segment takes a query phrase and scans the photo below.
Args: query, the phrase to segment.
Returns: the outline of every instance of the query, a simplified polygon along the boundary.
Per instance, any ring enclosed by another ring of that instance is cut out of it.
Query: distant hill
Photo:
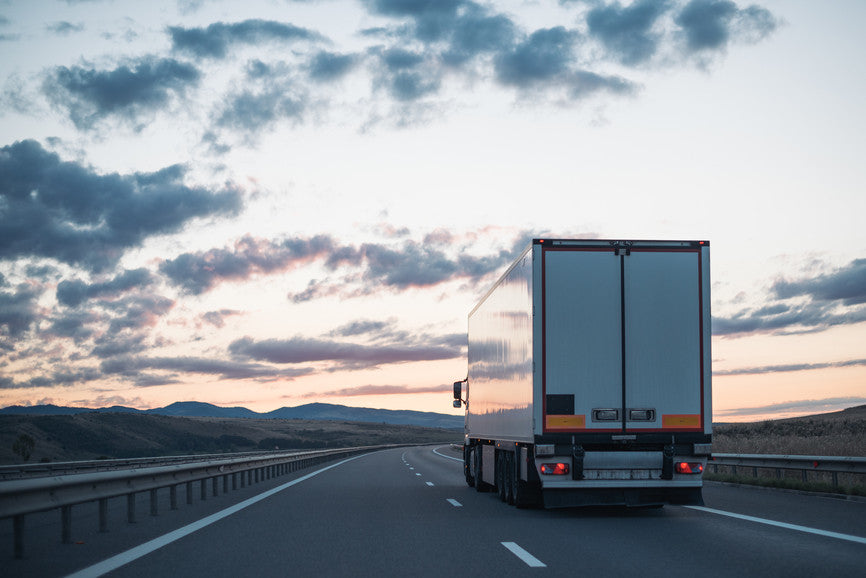
[[[222,407],[207,403],[188,401],[176,402],[164,407],[147,410],[141,410],[120,406],[114,406],[106,408],[82,408],[51,405],[23,406],[12,406],[0,409],[0,415],[73,415],[96,412],[101,413],[135,413],[181,417],[237,418],[259,419],[290,419],[352,421],[396,425],[412,425],[426,427],[448,429],[463,429],[463,417],[431,412],[361,408],[332,404],[314,403],[293,407],[285,407],[266,413],[258,413],[243,407]]]

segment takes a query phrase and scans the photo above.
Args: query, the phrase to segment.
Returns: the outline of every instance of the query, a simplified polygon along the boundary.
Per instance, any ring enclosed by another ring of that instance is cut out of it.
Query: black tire
[[[514,462],[512,491],[514,504],[517,508],[521,509],[533,507],[538,502],[538,491],[534,489],[530,483],[520,479],[520,461],[517,457],[520,453],[516,453]]]
[[[482,445],[476,445],[473,451],[474,474],[475,484],[475,488],[477,492],[486,492],[486,485],[483,481],[482,470],[482,460],[481,456],[482,450]]]
[[[464,446],[464,473],[466,482],[469,487],[475,487],[475,478],[473,474],[473,467],[472,458],[473,454],[471,450],[468,446]]]

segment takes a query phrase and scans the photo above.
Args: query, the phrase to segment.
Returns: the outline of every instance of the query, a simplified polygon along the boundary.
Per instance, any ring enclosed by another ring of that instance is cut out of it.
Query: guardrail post
[[[71,537],[71,505],[61,506],[61,542],[64,544],[69,544],[72,542]]]
[[[214,477],[213,479],[212,477],[212,496],[217,498],[218,494],[218,485],[219,479],[218,477]]]
[[[838,487],[838,473],[834,471],[833,473],[832,471],[832,483],[834,488],[837,487]]]
[[[170,510],[178,510],[177,497],[177,485],[170,485]]]
[[[25,518],[23,514],[20,514],[13,516],[13,531],[14,535],[13,540],[13,550],[15,559],[23,559],[23,545],[24,523]]]
[[[99,520],[99,532],[104,533],[108,531],[107,515],[108,511],[108,498],[100,498],[98,502]]]
[[[189,482],[186,482],[186,501],[188,505],[189,505],[193,504],[193,484],[191,481],[187,481]]]
[[[228,482],[229,477],[228,474],[224,474],[223,477],[223,494],[227,494],[229,491],[229,480]]]
[[[245,489],[246,485],[247,471],[242,471],[240,473],[239,471],[240,483],[240,487]]]
[[[127,521],[131,524],[136,522],[135,513],[135,493],[127,494]]]
[[[238,484],[237,475],[236,471],[231,474],[232,480],[232,488],[235,492],[238,488]]]
[[[158,516],[158,512],[157,489],[150,489],[150,516]]]
[[[207,492],[206,485],[207,479],[203,478],[202,478],[200,482],[200,497],[203,502],[207,499]]]

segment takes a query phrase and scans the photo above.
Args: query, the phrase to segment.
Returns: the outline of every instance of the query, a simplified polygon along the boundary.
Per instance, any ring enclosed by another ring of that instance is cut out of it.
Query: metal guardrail
[[[207,460],[217,460],[234,459],[248,456],[252,457],[278,454],[299,453],[305,451],[300,449],[286,449],[281,451],[277,450],[263,450],[246,452],[171,456],[92,460],[88,461],[49,462],[7,465],[0,465],[0,482],[7,480],[38,477],[77,474],[98,471],[107,471],[125,469],[132,469],[182,463],[199,462]]]
[[[826,472],[831,473],[833,486],[838,487],[838,473],[866,474],[866,457],[822,456],[788,455],[736,454],[713,453],[708,463],[714,473],[718,473],[718,466],[726,466],[731,468],[731,473],[736,475],[739,468],[750,468],[752,476],[757,477],[759,469],[770,469],[775,470],[777,478],[782,478],[781,470],[794,470],[801,471],[803,482],[808,482],[809,472]]]
[[[136,518],[135,503],[136,493],[150,492],[150,514],[157,515],[157,491],[166,488],[170,490],[170,509],[178,509],[178,487],[185,484],[187,504],[193,504],[193,482],[199,482],[201,499],[206,499],[209,481],[212,495],[217,497],[221,480],[223,493],[304,468],[318,463],[400,445],[384,445],[314,451],[266,452],[255,454],[222,454],[217,458],[211,456],[195,461],[188,456],[180,463],[167,463],[163,459],[161,465],[135,466],[105,471],[92,471],[90,462],[82,462],[84,473],[31,477],[0,481],[0,519],[13,518],[14,558],[23,558],[25,515],[59,508],[61,512],[61,543],[71,543],[72,506],[95,501],[99,503],[99,532],[108,532],[108,499],[123,496],[127,497],[127,522],[134,523]],[[62,464],[66,472],[72,463]]]

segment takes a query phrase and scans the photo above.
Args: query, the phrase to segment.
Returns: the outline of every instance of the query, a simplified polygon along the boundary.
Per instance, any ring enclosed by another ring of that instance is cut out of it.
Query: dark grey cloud
[[[456,257],[450,256],[439,246],[407,240],[398,245],[371,243],[358,246],[342,244],[329,236],[320,235],[309,238],[293,238],[282,240],[272,240],[244,237],[232,247],[193,253],[184,253],[159,265],[159,269],[173,284],[192,294],[202,294],[222,282],[244,280],[252,276],[282,272],[314,260],[321,262],[332,272],[349,269],[348,275],[333,281],[312,281],[307,291],[289,296],[293,301],[300,302],[332,294],[353,295],[368,294],[384,286],[399,291],[419,287],[429,287],[456,279],[467,279],[474,282],[506,265],[513,256],[511,251],[503,250],[488,255],[474,256],[461,253]]]
[[[160,264],[159,269],[175,285],[192,294],[198,294],[208,291],[220,282],[229,280],[233,281],[244,280],[255,274],[266,274],[284,271],[313,259],[326,256],[333,249],[334,241],[328,236],[320,235],[308,239],[292,238],[281,241],[272,241],[245,236],[230,249],[212,249],[206,252],[186,253]]]
[[[214,124],[218,129],[229,129],[244,135],[247,140],[252,142],[260,132],[272,130],[277,122],[287,120],[298,122],[302,121],[309,104],[307,91],[302,85],[289,82],[283,82],[279,79],[269,78],[259,87],[241,90],[227,96],[225,105],[217,113]]]
[[[101,321],[102,317],[95,312],[74,310],[65,312],[53,318],[49,327],[47,333],[54,336],[73,339],[76,342],[80,342],[90,338],[94,335],[95,331],[92,326]]]
[[[318,82],[329,82],[341,79],[357,68],[360,64],[362,60],[359,54],[345,54],[326,51],[322,50],[313,55],[307,65],[307,71],[311,79]]]
[[[146,56],[109,70],[97,70],[79,66],[69,67],[61,66],[49,71],[41,89],[55,107],[65,112],[79,130],[93,129],[100,122],[113,116],[136,126],[141,115],[161,110],[167,107],[173,99],[184,98],[188,90],[197,86],[202,75],[194,65],[169,58]]]
[[[727,370],[714,370],[712,375],[721,376],[752,375],[757,375],[771,373],[804,371],[824,369],[830,369],[861,366],[866,366],[866,359],[856,359],[832,362],[785,364],[739,368]]]
[[[0,289],[0,348],[7,349],[2,344],[6,337],[18,338],[28,331],[37,318],[38,312],[37,300],[41,294],[41,289],[30,284],[23,283],[11,290]],[[5,286],[0,283],[0,287]]]
[[[120,334],[107,333],[95,341],[94,346],[89,354],[100,359],[106,359],[121,356],[129,355],[145,351],[150,347],[144,335],[139,332],[124,332]]]
[[[742,309],[728,317],[713,317],[713,333],[717,335],[735,336],[761,332],[785,334],[790,333],[822,331],[834,326],[866,322],[866,259],[858,259],[829,273],[794,280],[780,279],[772,283],[770,300],[762,307]]]
[[[850,407],[866,404],[866,398],[862,397],[852,396],[850,397],[836,397],[813,400],[805,400],[789,401],[748,408],[737,408],[726,410],[714,410],[714,413],[720,416],[738,416],[798,412],[821,413],[838,410]]]
[[[75,162],[62,161],[57,154],[46,150],[38,142],[27,140],[0,148],[0,201],[4,217],[0,221],[0,259],[14,259],[30,257],[46,257],[93,271],[101,271],[115,264],[125,250],[139,245],[149,236],[177,232],[194,218],[236,214],[242,208],[239,190],[228,188],[214,191],[183,185],[186,168],[175,165],[153,173],[99,174],[89,167]]]
[[[196,357],[164,357],[124,356],[103,361],[100,365],[100,370],[106,375],[121,375],[133,380],[139,385],[161,385],[167,379],[175,383],[173,376],[160,376],[144,373],[155,370],[173,372],[182,374],[187,373],[215,375],[220,379],[252,379],[266,381],[277,379],[291,379],[310,374],[313,370],[309,368],[276,368],[262,364]]]
[[[152,327],[158,322],[159,318],[168,313],[176,302],[160,295],[150,294],[141,294],[123,298],[115,301],[103,302],[103,307],[112,312],[114,316],[110,321],[108,329],[109,333],[119,333],[124,330],[137,330]]]
[[[118,295],[132,289],[140,289],[152,284],[155,280],[153,276],[147,269],[140,268],[133,270],[127,270],[107,281],[88,284],[78,279],[69,281],[65,280],[58,284],[56,295],[58,302],[67,306],[76,307],[85,301],[94,297]]]
[[[685,36],[687,49],[692,52],[701,52],[725,49],[731,40],[741,38],[750,42],[757,41],[771,33],[779,26],[777,20],[767,9],[754,5],[741,9],[731,0],[690,0],[675,17],[675,22],[682,30]]]
[[[441,394],[451,392],[453,387],[449,384],[440,384],[442,385],[421,386],[395,385],[365,385],[334,390],[323,392],[313,392],[305,395],[302,397],[347,397],[362,396],[385,395],[401,395],[431,393]]]
[[[568,73],[573,57],[574,48],[578,38],[577,33],[561,27],[537,30],[524,40],[518,43],[508,52],[499,54],[496,59],[496,71],[499,82],[520,87],[561,79]]]
[[[220,329],[225,326],[225,318],[233,316],[240,315],[243,313],[238,310],[226,309],[222,309],[217,311],[209,311],[201,315],[202,321]]]
[[[654,56],[663,37],[662,31],[656,28],[660,18],[671,8],[672,2],[664,0],[639,0],[627,6],[623,6],[618,2],[593,8],[587,15],[586,20],[590,35],[596,38],[623,64],[632,65],[647,61]]]
[[[866,303],[866,259],[856,259],[846,266],[828,274],[823,274],[816,277],[797,280],[778,280],[773,284],[772,290],[778,299],[785,299],[801,296],[807,296],[816,301],[838,301],[847,306],[862,304]]]
[[[86,28],[81,22],[77,24],[66,21],[60,21],[49,24],[45,28],[50,32],[63,36],[82,31]]]
[[[363,344],[327,339],[296,336],[288,339],[274,339],[256,340],[250,337],[245,337],[232,342],[229,347],[230,354],[238,358],[247,358],[281,364],[292,364],[316,362],[332,362],[335,369],[356,369],[377,367],[381,365],[423,361],[451,359],[460,357],[463,353],[461,348],[432,339],[427,343],[389,343]]]
[[[205,28],[168,27],[168,32],[171,37],[173,50],[187,53],[199,58],[223,59],[227,57],[230,49],[235,45],[256,45],[278,41],[282,42],[303,41],[319,42],[325,40],[322,35],[314,31],[287,23],[268,20],[251,19],[234,23],[216,22]]]

